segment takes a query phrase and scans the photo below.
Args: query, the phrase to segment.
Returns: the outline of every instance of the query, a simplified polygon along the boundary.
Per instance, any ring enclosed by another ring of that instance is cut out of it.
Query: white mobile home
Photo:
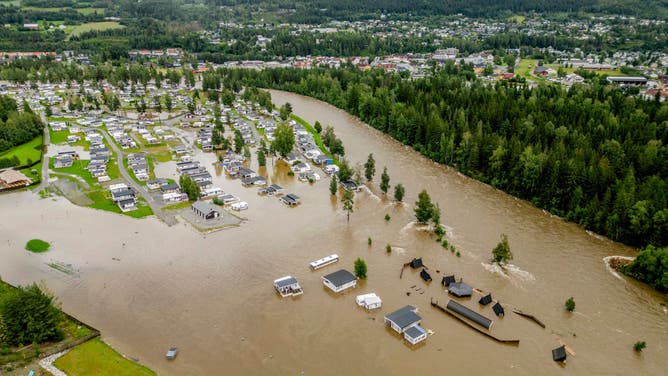
[[[382,304],[382,300],[374,293],[367,294],[359,295],[355,298],[358,305],[363,307],[368,310],[371,310],[381,308]]]
[[[339,271],[326,275],[322,277],[324,285],[331,289],[333,291],[337,293],[342,292],[347,289],[356,287],[357,279],[354,274],[344,269],[339,270]]]

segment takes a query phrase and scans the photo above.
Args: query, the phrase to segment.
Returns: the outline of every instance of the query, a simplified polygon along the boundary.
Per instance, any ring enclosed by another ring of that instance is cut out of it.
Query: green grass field
[[[76,8],[76,11],[81,14],[84,15],[88,15],[92,14],[96,12],[101,15],[105,13],[105,8]]]
[[[126,26],[121,25],[117,22],[111,21],[107,21],[103,22],[92,22],[66,28],[65,30],[67,34],[74,35],[79,35],[86,32],[94,30],[102,31],[103,30],[115,29],[119,28],[123,28]]]
[[[71,376],[97,375],[98,376],[131,376],[156,375],[156,373],[146,367],[125,358],[100,339],[96,338],[74,348],[54,362],[55,366]]]
[[[27,143],[17,146],[6,151],[0,154],[0,159],[6,158],[10,159],[17,156],[20,161],[21,165],[28,163],[28,160],[35,162],[41,159],[42,153],[41,154],[43,136],[41,135],[31,141]]]
[[[143,218],[154,214],[151,208],[141,199],[138,200],[137,209],[129,212],[122,212],[120,208],[111,199],[108,192],[103,190],[89,192],[85,195],[92,200],[93,204],[89,205],[90,208],[112,212],[129,216],[135,218]]]
[[[84,179],[90,186],[94,186],[98,184],[97,179],[92,177],[90,173],[86,168],[91,161],[85,160],[74,161],[73,165],[69,167],[61,168],[54,168],[53,165],[55,158],[50,158],[49,165],[50,169],[56,172],[61,173],[69,174],[78,176]]]

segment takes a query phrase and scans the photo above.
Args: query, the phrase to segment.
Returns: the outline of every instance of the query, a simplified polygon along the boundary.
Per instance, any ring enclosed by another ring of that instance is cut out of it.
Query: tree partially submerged
[[[572,312],[576,309],[575,308],[576,305],[573,297],[569,297],[566,301],[565,303],[565,307],[567,311]]]
[[[365,177],[367,181],[371,181],[373,178],[375,174],[375,161],[373,157],[373,153],[369,154],[368,158],[365,164],[364,165],[364,169]]]
[[[354,193],[352,190],[348,190],[346,189],[343,194],[342,202],[344,211],[347,213],[347,221],[349,222],[350,215],[354,210]]]
[[[433,214],[434,206],[429,195],[426,190],[422,190],[418,196],[418,201],[416,201],[414,211],[416,219],[419,223],[427,223],[433,218]]]
[[[390,183],[390,177],[388,173],[387,172],[387,167],[384,167],[381,176],[380,188],[383,193],[387,194],[388,191],[390,187],[389,181]]]
[[[514,258],[510,248],[506,234],[501,234],[501,240],[492,251],[492,261],[498,264],[506,263]]]
[[[274,133],[274,139],[271,144],[272,149],[277,152],[284,157],[291,152],[293,148],[295,143],[295,139],[292,127],[286,124],[279,124]]]
[[[401,202],[402,202],[403,199],[405,195],[405,190],[404,186],[400,183],[399,183],[395,186],[394,193],[394,197],[396,201]]]
[[[364,260],[360,258],[357,258],[354,263],[354,272],[357,277],[361,279],[366,279],[367,273],[367,266]]]

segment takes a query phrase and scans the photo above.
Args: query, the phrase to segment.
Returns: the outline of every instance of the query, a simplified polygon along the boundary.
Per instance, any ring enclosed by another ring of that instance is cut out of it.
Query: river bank
[[[345,145],[347,158],[355,165],[373,151],[379,172],[387,164],[392,186],[400,182],[407,188],[404,206],[385,199],[377,187],[379,177],[364,191],[357,194],[349,224],[338,200],[329,196],[327,179],[310,186],[288,176],[276,161],[268,161],[266,177],[302,198],[302,204],[294,209],[230,182],[216,171],[221,186],[250,202],[241,227],[204,235],[184,224],[169,227],[155,218],[135,219],[74,206],[62,198],[41,200],[29,191],[0,197],[0,209],[10,221],[1,222],[0,276],[16,284],[44,280],[62,301],[64,308],[102,331],[113,347],[164,375],[231,374],[258,375],[274,374],[369,375],[433,374],[447,369],[458,374],[534,375],[538,369],[544,375],[635,374],[661,374],[668,366],[664,353],[667,347],[668,315],[664,310],[665,297],[627,277],[624,284],[608,272],[601,259],[613,255],[633,256],[636,250],[589,234],[524,202],[432,162],[327,104],[289,93],[271,91],[277,106],[289,100],[296,114],[307,121],[332,125]],[[494,329],[500,338],[520,338],[520,346],[500,346],[430,307],[430,297],[444,302],[448,299],[438,282],[445,273],[452,273],[484,291],[488,291],[505,306],[530,312],[547,324],[547,330],[510,313],[502,319],[495,319]],[[448,239],[462,253],[459,259],[414,225],[412,205],[421,189],[426,189],[441,208]],[[421,347],[411,348],[382,324],[384,315],[406,304],[418,307],[425,327],[434,332]],[[368,265],[368,277],[358,288],[343,295],[333,295],[324,288],[320,277],[341,267],[352,270],[354,258],[363,257]],[[486,266],[501,233],[507,233],[515,258],[505,274]],[[296,276],[305,292],[297,299],[279,299],[271,282],[284,274]],[[427,286],[412,269],[399,278],[399,268],[414,257],[422,257],[436,281]],[[354,295],[374,291],[383,299],[383,309],[369,314],[355,306]],[[550,350],[558,346],[560,337],[577,352],[563,369],[551,361]],[[37,255],[20,250],[28,238],[50,239],[53,250]],[[337,266],[311,273],[307,263],[335,252],[342,258]],[[78,273],[65,274],[46,265],[54,261],[71,264]],[[175,345],[182,349],[174,363],[164,361],[164,349]],[[563,301],[573,295],[578,304],[575,314],[564,313]],[[640,358],[633,351],[631,345],[641,339],[649,345]],[[424,294],[410,293],[412,285],[421,287]],[[393,247],[389,254],[384,250],[387,243]]]

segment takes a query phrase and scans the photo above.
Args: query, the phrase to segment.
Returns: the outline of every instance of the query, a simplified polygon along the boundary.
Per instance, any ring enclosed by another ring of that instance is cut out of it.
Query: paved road
[[[41,174],[42,174],[42,178],[41,182],[37,187],[33,189],[33,192],[39,192],[48,186],[48,182],[49,176],[48,172],[49,168],[49,159],[47,154],[47,149],[50,144],[50,134],[49,132],[48,121],[43,113],[41,115],[42,120],[45,125],[44,132],[43,162]]]
[[[178,222],[175,217],[164,212],[155,200],[149,195],[147,191],[136,182],[130,175],[125,168],[123,161],[123,152],[120,150],[111,137],[106,131],[102,131],[103,135],[116,154],[118,167],[122,176],[135,191],[138,195],[142,196],[151,208],[156,216],[170,226],[177,224]]]

